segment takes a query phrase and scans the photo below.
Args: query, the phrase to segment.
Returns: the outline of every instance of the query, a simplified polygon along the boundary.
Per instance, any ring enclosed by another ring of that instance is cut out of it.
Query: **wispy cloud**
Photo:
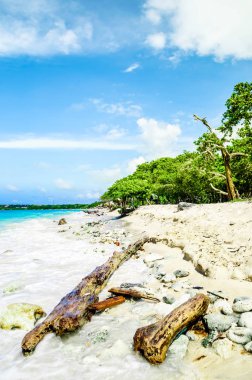
[[[55,180],[54,183],[55,184],[57,188],[65,190],[69,190],[73,188],[73,184],[72,183],[61,178],[59,178]]]
[[[140,64],[138,63],[134,63],[132,64],[124,70],[124,73],[130,73],[134,71],[139,68],[140,68]]]
[[[121,143],[119,142],[115,144],[113,141],[95,140],[86,139],[86,140],[78,139],[80,140],[68,139],[54,139],[50,138],[36,137],[38,138],[15,139],[3,141],[0,141],[0,149],[73,149],[96,150],[114,150],[112,151],[121,150],[135,150],[135,145],[130,143]]]
[[[100,99],[95,98],[90,100],[92,104],[96,107],[98,111],[113,115],[127,116],[130,117],[140,117],[142,114],[142,107],[139,105],[131,103],[133,102],[115,103],[107,103]]]
[[[6,187],[7,190],[13,192],[18,192],[19,190],[20,189],[16,186],[11,184],[8,184]]]

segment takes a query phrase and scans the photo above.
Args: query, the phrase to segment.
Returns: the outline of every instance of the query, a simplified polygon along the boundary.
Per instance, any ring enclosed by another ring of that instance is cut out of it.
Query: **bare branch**
[[[206,119],[207,118],[201,118],[198,116],[194,114],[193,116],[196,121],[200,121],[207,127],[210,132],[215,134],[212,129],[210,125],[208,123]]]
[[[215,176],[219,176],[225,179],[226,181],[226,176],[224,174],[217,172],[209,172],[209,173],[214,175]]]
[[[211,188],[218,193],[223,195],[228,196],[228,193],[216,188],[211,184],[213,183],[210,183]]]
[[[236,152],[234,153],[230,153],[230,157],[231,159],[237,156],[248,156],[248,154]]]

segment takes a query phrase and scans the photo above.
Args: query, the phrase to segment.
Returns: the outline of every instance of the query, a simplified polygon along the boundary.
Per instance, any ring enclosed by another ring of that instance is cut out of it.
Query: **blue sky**
[[[0,203],[43,203],[92,202],[115,180],[132,172],[137,164],[164,156],[173,156],[186,150],[192,150],[194,140],[203,133],[203,128],[193,121],[193,113],[206,117],[216,127],[220,121],[227,100],[237,82],[251,81],[252,63],[252,29],[250,19],[252,4],[250,0],[175,0],[78,0],[74,1],[58,0],[0,0],[0,102],[1,106],[0,121]]]

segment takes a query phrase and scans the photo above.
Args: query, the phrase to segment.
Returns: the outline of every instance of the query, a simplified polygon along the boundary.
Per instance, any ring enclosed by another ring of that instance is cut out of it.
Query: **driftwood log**
[[[205,294],[198,294],[174,310],[164,318],[158,322],[138,329],[135,334],[134,339],[134,351],[140,351],[143,355],[150,363],[155,364],[162,363],[166,356],[169,347],[176,337],[184,330],[193,324],[202,316],[206,313],[210,300]]]
[[[119,266],[137,252],[145,243],[150,242],[155,243],[162,239],[150,238],[146,236],[144,237],[128,247],[127,249],[122,252],[114,252],[112,256],[102,265],[98,267],[81,281],[72,291],[62,298],[58,305],[53,310],[42,323],[38,325],[24,336],[22,343],[22,351],[25,356],[33,352],[37,345],[47,333],[53,332],[57,335],[62,335],[66,333],[74,331],[90,320],[95,311],[89,308],[90,305],[98,301],[98,295],[106,285],[112,275]]]
[[[116,288],[112,288],[108,290],[111,293],[117,295],[121,295],[125,297],[129,297],[139,299],[143,298],[144,299],[150,300],[154,302],[159,302],[161,301],[157,298],[153,296],[143,292],[138,291],[134,289]]]
[[[116,306],[125,302],[125,297],[121,296],[118,296],[114,297],[108,298],[102,301],[96,302],[90,305],[88,308],[97,312],[100,312],[112,307]]]

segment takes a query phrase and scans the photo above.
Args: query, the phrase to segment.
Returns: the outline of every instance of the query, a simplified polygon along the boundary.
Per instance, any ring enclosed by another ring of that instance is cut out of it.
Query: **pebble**
[[[243,327],[233,327],[228,331],[227,336],[228,338],[235,343],[241,344],[245,344],[251,341],[252,339],[252,329],[250,329]]]
[[[181,278],[189,276],[190,272],[183,270],[177,270],[173,272],[175,273],[173,274],[177,277],[175,278]]]
[[[163,276],[158,275],[158,279],[160,279],[162,283],[167,283],[172,282],[176,280],[176,277],[172,274],[165,274],[167,275]]]
[[[230,357],[232,353],[232,343],[229,339],[225,338],[223,339],[217,339],[217,340],[213,342],[212,346],[214,350],[221,358],[226,359]]]
[[[248,312],[252,310],[252,298],[247,298],[245,299],[241,299],[237,301],[233,304],[233,311],[239,313]]]
[[[228,315],[232,315],[233,313],[232,307],[227,300],[218,299],[218,300],[214,302],[214,307],[222,312],[223,314]]]
[[[205,316],[204,315],[204,320],[209,330],[216,330],[222,332],[226,331],[227,330],[231,327],[232,323],[236,323],[238,319],[235,316],[225,315],[218,313],[213,313]]]
[[[164,296],[163,298],[163,302],[167,304],[173,304],[175,302],[175,298],[171,296],[172,297],[168,297]]]
[[[244,312],[246,313],[242,313],[238,323],[239,326],[244,327],[251,328],[252,330],[252,312]]]

